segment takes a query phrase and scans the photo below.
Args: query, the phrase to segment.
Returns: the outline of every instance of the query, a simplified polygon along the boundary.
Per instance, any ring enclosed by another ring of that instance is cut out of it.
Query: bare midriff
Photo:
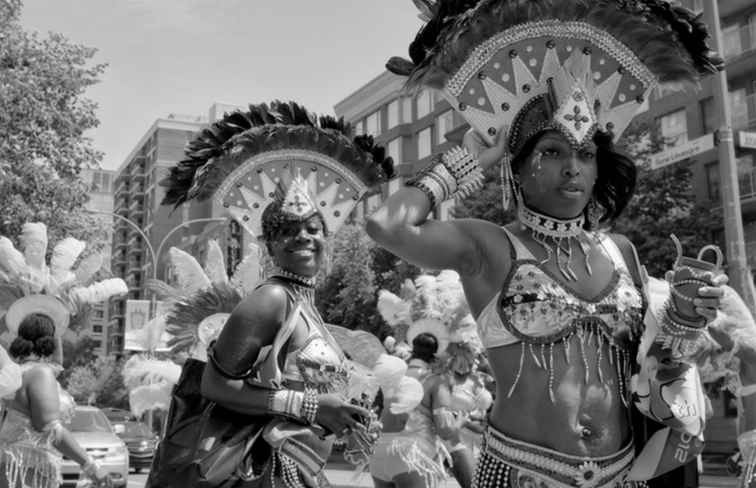
[[[586,341],[583,347],[585,359],[581,353],[580,338],[575,334],[570,340],[567,359],[562,342],[555,344],[553,350],[553,402],[549,393],[549,370],[537,365],[526,345],[520,377],[510,397],[508,395],[519,370],[522,347],[521,343],[489,349],[488,356],[497,386],[496,399],[490,414],[489,423],[495,428],[510,437],[569,455],[598,457],[617,453],[630,439],[630,428],[627,411],[619,394],[619,378],[614,365],[609,361],[610,347],[605,341],[601,347],[594,341]],[[598,363],[599,347],[605,348]],[[584,361],[589,365],[587,382]],[[535,351],[540,351],[540,346],[534,346]],[[601,367],[601,378],[597,371]]]

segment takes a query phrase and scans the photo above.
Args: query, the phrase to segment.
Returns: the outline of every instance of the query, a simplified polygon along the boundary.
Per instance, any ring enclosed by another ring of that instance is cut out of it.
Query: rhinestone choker
[[[316,283],[317,279],[316,277],[306,277],[296,273],[294,273],[279,267],[276,267],[271,274],[271,276],[276,276],[281,277],[296,284],[307,287],[314,288]]]
[[[551,260],[554,253],[554,244],[556,249],[556,264],[561,273],[569,280],[578,280],[577,276],[571,268],[572,248],[572,238],[579,245],[585,257],[585,264],[588,275],[592,274],[589,258],[591,247],[587,240],[583,226],[586,219],[582,214],[576,218],[563,220],[544,215],[526,207],[523,203],[518,206],[518,218],[521,225],[526,228],[530,229],[533,239],[543,247],[547,254],[541,265]]]

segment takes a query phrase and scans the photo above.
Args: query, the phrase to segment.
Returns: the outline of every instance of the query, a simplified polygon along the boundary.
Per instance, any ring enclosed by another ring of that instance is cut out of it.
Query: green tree
[[[112,357],[96,358],[84,364],[77,364],[71,368],[67,377],[63,383],[66,389],[75,399],[78,403],[95,404],[99,406],[121,408],[128,408],[128,392],[125,387],[122,374],[123,361]]]
[[[482,189],[473,193],[455,205],[453,212],[454,218],[476,218],[486,220],[500,225],[504,225],[510,222],[514,219],[513,212],[503,210],[500,170],[500,166],[494,166],[489,168],[484,172],[485,178],[484,185]]]
[[[79,238],[86,238],[100,234],[97,220],[79,212],[90,189],[77,178],[82,169],[98,167],[101,156],[84,132],[99,125],[95,113],[96,104],[83,96],[85,90],[97,81],[106,66],[91,63],[95,49],[72,43],[60,34],[51,33],[45,36],[23,30],[19,22],[22,2],[18,0],[0,0],[0,119],[0,208],[4,209],[0,223],[0,235],[16,237],[24,221],[41,221],[49,226],[51,243],[67,235]]]
[[[686,255],[694,254],[703,246],[713,242],[712,229],[716,228],[716,212],[696,201],[692,185],[693,174],[689,163],[677,163],[660,169],[652,170],[649,165],[650,155],[660,150],[663,142],[654,127],[644,121],[631,126],[622,146],[635,160],[638,165],[638,176],[635,195],[611,230],[626,235],[636,247],[641,261],[647,268],[650,275],[660,277],[672,266],[676,253],[670,234],[674,234],[681,240]]]

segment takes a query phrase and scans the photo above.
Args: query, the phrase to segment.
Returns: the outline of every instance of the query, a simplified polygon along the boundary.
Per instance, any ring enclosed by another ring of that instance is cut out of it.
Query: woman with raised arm
[[[458,270],[498,387],[472,486],[607,487],[646,486],[644,481],[691,459],[701,450],[705,404],[697,374],[687,353],[718,307],[723,276],[680,268],[671,276],[673,293],[660,304],[644,298],[644,276],[631,243],[623,236],[600,231],[618,217],[634,193],[636,171],[634,162],[614,149],[614,144],[656,84],[692,80],[722,65],[705,45],[706,29],[690,12],[660,1],[444,1],[421,3],[428,21],[409,49],[413,60],[391,59],[387,68],[408,77],[410,87],[425,85],[439,90],[472,127],[462,146],[436,158],[390,198],[367,222],[367,231],[376,242],[419,267]],[[516,204],[518,220],[504,227],[473,219],[438,222],[427,218],[432,209],[442,201],[470,193],[480,185],[484,168],[501,163],[504,200]],[[636,455],[630,416],[631,406],[668,425]]]
[[[367,135],[352,140],[348,125],[326,116],[319,119],[295,103],[274,102],[229,114],[206,130],[188,147],[187,159],[177,164],[164,184],[169,187],[164,203],[179,205],[192,198],[212,199],[216,209],[227,212],[254,238],[259,238],[274,267],[266,278],[237,305],[226,322],[216,342],[210,346],[201,385],[201,394],[226,409],[262,421],[259,436],[248,453],[250,469],[246,476],[270,487],[329,487],[323,473],[335,436],[354,437],[367,448],[371,441],[367,426],[369,411],[352,403],[345,393],[348,380],[344,354],[327,329],[314,303],[314,288],[328,249],[327,237],[341,226],[353,208],[375,183],[392,174],[391,162]]]

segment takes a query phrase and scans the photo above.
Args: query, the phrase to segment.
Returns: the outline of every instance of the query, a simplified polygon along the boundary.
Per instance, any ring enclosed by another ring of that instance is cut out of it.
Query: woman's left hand
[[[724,292],[723,285],[727,284],[728,280],[727,276],[723,274],[710,275],[712,286],[704,286],[699,289],[696,297],[693,301],[696,313],[706,318],[708,323],[716,318],[718,309],[720,305]]]

